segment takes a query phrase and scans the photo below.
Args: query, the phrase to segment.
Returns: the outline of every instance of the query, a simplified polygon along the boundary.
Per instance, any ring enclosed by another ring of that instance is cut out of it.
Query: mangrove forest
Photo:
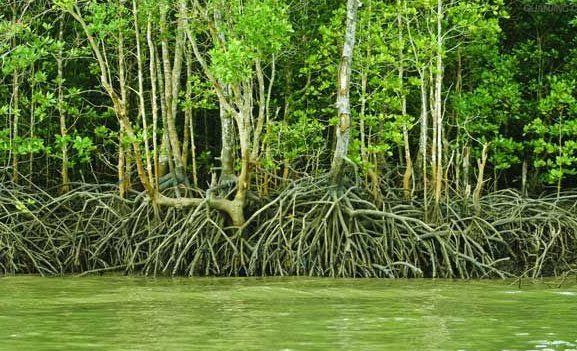
[[[18,274],[48,275],[121,273],[161,276],[291,276],[411,278],[490,278],[567,276],[577,271],[577,1],[567,0],[0,0],[0,276]]]

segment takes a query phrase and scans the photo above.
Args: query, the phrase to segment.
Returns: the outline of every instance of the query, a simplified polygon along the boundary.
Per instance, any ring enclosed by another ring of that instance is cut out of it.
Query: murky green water
[[[428,281],[274,279],[186,279],[178,280],[113,277],[52,279],[33,277],[0,278],[0,350],[577,350],[577,285],[565,285],[558,289],[549,284],[530,284],[521,288],[501,281],[465,282]]]

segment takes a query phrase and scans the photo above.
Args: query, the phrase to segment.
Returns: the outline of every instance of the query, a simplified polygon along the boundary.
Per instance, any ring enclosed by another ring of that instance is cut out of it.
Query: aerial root
[[[224,276],[247,275],[297,275],[343,277],[416,277],[471,278],[521,276],[565,275],[577,269],[577,195],[570,193],[530,200],[510,190],[488,194],[476,206],[461,199],[444,202],[437,210],[435,221],[425,220],[430,217],[418,202],[408,203],[392,196],[377,205],[370,194],[358,187],[332,187],[325,178],[300,180],[289,186],[265,203],[253,203],[246,213],[252,213],[243,228],[229,228],[221,213],[203,205],[188,209],[166,208],[160,213],[135,193],[125,199],[119,198],[112,186],[77,185],[73,191],[60,196],[53,196],[39,188],[33,191],[10,184],[0,184],[0,274],[35,273],[46,275],[99,273],[111,271],[157,275],[217,275]]]
[[[346,277],[459,277],[463,278],[489,276],[505,277],[506,273],[494,266],[500,262],[486,249],[487,243],[468,235],[466,229],[456,225],[431,226],[422,220],[422,213],[402,207],[377,208],[362,189],[353,187],[346,189],[331,187],[323,180],[311,180],[297,183],[280,194],[275,201],[274,208],[248,220],[257,223],[248,238],[254,245],[248,273],[256,275],[304,275]]]

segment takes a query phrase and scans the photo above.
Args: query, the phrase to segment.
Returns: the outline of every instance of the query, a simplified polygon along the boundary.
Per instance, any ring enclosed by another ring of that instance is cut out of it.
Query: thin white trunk
[[[153,142],[154,178],[154,182],[153,182],[156,192],[159,186],[158,182],[160,177],[159,147],[158,142],[158,109],[157,92],[156,69],[156,62],[155,47],[152,38],[152,24],[149,16],[147,23],[147,40],[149,51],[149,72],[151,88],[151,104],[153,124],[152,136]]]
[[[343,164],[347,157],[350,135],[351,120],[350,113],[350,91],[351,69],[355,43],[358,8],[359,4],[358,0],[347,0],[346,28],[345,37],[339,69],[337,99],[337,105],[339,120],[336,132],[336,146],[331,166],[331,181],[336,184],[340,182],[343,169]]]
[[[428,178],[427,156],[428,140],[428,117],[429,113],[428,108],[428,98],[426,80],[425,68],[423,68],[420,74],[421,76],[421,124],[419,148],[419,157],[421,162],[420,166],[423,185],[423,191],[424,203],[427,204]]]
[[[406,198],[410,198],[412,192],[413,165],[411,156],[409,135],[408,130],[408,126],[404,123],[403,128],[404,156],[405,158],[405,171],[403,177],[403,184],[404,194]],[[399,61],[398,74],[401,103],[401,113],[404,118],[407,116],[407,99],[404,90],[404,55],[403,46],[400,44],[399,53]],[[400,11],[400,0],[397,3],[399,10],[397,17],[397,22],[399,33],[399,42],[404,44],[403,23]]]
[[[64,110],[64,99],[63,84],[64,80],[63,69],[63,50],[61,46],[57,54],[58,81],[58,108],[60,124],[60,135],[63,139],[61,154],[62,159],[61,172],[61,183],[60,192],[65,193],[70,190],[69,186],[70,182],[68,168],[68,145],[65,139],[67,133],[66,116]],[[59,29],[59,41],[63,44],[63,27],[64,17],[63,14],[60,18]]]
[[[438,0],[437,7],[437,54],[436,61],[435,84],[435,117],[437,130],[436,133],[436,166],[435,175],[436,173],[435,184],[435,200],[437,204],[440,202],[442,190],[443,164],[443,155],[442,157],[443,146],[442,142],[443,138],[443,112],[442,87],[444,74],[443,55],[443,34],[442,30],[443,6],[443,0]]]
[[[143,135],[145,151],[146,166],[148,178],[150,183],[153,184],[153,176],[152,165],[149,147],[148,126],[145,109],[144,88],[144,80],[143,76],[144,72],[144,67],[142,57],[140,39],[140,32],[138,24],[138,10],[136,0],[132,0],[133,11],[135,31],[137,64],[138,66],[138,86],[139,108],[139,113],[142,121]]]

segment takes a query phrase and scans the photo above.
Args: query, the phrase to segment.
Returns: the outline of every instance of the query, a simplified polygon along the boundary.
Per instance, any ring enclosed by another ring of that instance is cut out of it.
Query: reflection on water
[[[446,281],[287,279],[154,279],[113,277],[52,279],[33,277],[0,278],[0,350],[295,350],[577,350],[577,285],[565,285],[560,290],[545,284],[532,284],[521,288],[502,281],[482,281],[470,282]]]

